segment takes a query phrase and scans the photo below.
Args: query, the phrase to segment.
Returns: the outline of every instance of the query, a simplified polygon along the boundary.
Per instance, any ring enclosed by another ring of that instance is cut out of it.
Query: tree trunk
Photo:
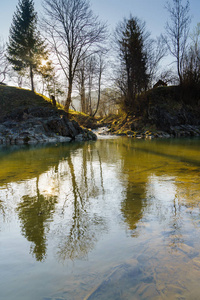
[[[93,114],[93,118],[95,116],[98,110],[100,101],[101,93],[101,79],[102,71],[100,67],[100,70],[98,82],[98,99],[96,109],[94,113]]]
[[[85,90],[86,89],[82,90],[81,97],[81,111],[84,113],[86,113],[86,99],[85,94]]]
[[[86,104],[85,89],[85,83],[84,78],[82,78],[81,83],[81,111],[84,113],[86,113]]]
[[[179,81],[180,85],[182,85],[182,77],[181,70],[179,69],[181,69],[180,65],[180,61],[178,57],[177,66],[178,71]]]
[[[92,102],[91,95],[92,83],[92,79],[90,74],[89,78],[89,82],[88,97],[88,109],[87,114],[88,112],[91,117],[92,115]]]
[[[180,40],[179,42],[180,37],[179,28],[178,30],[178,34],[177,49],[177,70],[179,78],[179,82],[181,86],[182,84],[182,78],[181,71],[180,56]]]
[[[69,109],[71,102],[72,87],[72,80],[69,80],[68,84],[69,84],[68,88],[68,92],[67,99],[65,105],[65,110],[68,114],[69,110]]]
[[[34,93],[34,87],[33,74],[33,69],[31,64],[30,66],[30,72],[31,84],[31,88]]]

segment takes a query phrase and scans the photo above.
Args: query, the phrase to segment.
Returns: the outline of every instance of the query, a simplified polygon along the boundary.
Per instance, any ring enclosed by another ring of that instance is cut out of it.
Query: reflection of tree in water
[[[97,238],[97,233],[105,230],[105,221],[98,212],[91,208],[96,202],[99,196],[104,195],[103,178],[101,159],[95,144],[86,143],[79,146],[76,144],[69,146],[58,147],[57,152],[53,151],[48,151],[48,161],[55,161],[55,164],[48,169],[48,162],[46,162],[45,167],[48,171],[37,176],[36,183],[36,191],[34,196],[28,195],[22,196],[20,204],[18,204],[17,210],[21,223],[22,233],[31,243],[31,253],[35,256],[38,261],[44,260],[47,252],[47,234],[49,230],[49,225],[55,211],[55,204],[63,201],[62,212],[62,219],[59,225],[60,231],[59,249],[58,254],[61,260],[68,258],[72,259],[87,255],[88,251],[93,248]],[[27,181],[27,185],[24,186],[25,190],[29,190],[30,181]],[[70,218],[67,217],[69,210],[73,212]],[[68,222],[69,226],[64,228],[63,222]],[[58,164],[55,160],[58,156]],[[56,234],[55,238],[59,236]]]
[[[0,216],[1,214],[4,220],[5,218],[5,212],[4,205],[3,201],[0,200]],[[1,231],[1,227],[0,229]]]
[[[185,205],[192,205],[192,197],[196,206],[196,201],[200,188],[198,177],[198,172],[199,161],[195,155],[197,152],[195,148],[188,147],[163,141],[158,143],[157,141],[151,142],[139,141],[135,143],[131,140],[120,140],[121,147],[119,148],[123,162],[123,173],[127,175],[127,184],[125,200],[122,203],[122,212],[129,229],[134,230],[142,216],[151,210],[160,224],[165,224],[169,230],[163,233],[164,237],[168,242],[171,248],[175,249],[183,243],[183,227],[185,215],[184,216]],[[151,178],[156,178],[155,189],[152,194],[147,195],[152,185]],[[162,195],[163,200],[159,199],[157,187],[162,187],[159,191]],[[194,177],[187,175],[193,172]],[[178,155],[181,148],[181,156]],[[164,200],[168,195],[168,201]],[[193,157],[189,155],[191,151]],[[171,191],[171,197],[169,191]]]
[[[32,242],[31,253],[35,256],[37,261],[43,261],[46,255],[47,245],[46,236],[48,229],[48,220],[50,219],[54,212],[55,205],[57,201],[57,197],[53,196],[46,197],[40,194],[38,183],[38,177],[36,183],[37,192],[36,196],[32,197],[27,195],[23,197],[23,202],[20,203],[17,209],[19,213],[19,218],[21,219],[22,229],[23,234],[27,239],[28,241]]]
[[[121,206],[121,210],[124,218],[124,220],[127,224],[130,231],[131,230],[133,235],[135,236],[136,234],[135,229],[136,231],[138,220],[139,222],[143,215],[144,200],[145,198],[145,185],[143,184],[138,184],[137,186],[137,183],[133,184],[134,183],[129,183],[127,187],[126,196],[122,202]]]
[[[121,204],[121,211],[125,221],[132,235],[135,236],[137,235],[136,228],[137,228],[137,224],[143,216],[143,208],[147,205],[146,200],[146,187],[148,176],[144,170],[146,167],[145,160],[149,158],[141,157],[140,153],[136,152],[133,144],[128,141],[127,140],[125,144],[123,140],[121,142],[121,146],[119,149],[121,153],[121,158],[123,162],[123,169],[122,174],[126,175],[126,190],[125,194],[124,199]]]
[[[82,258],[86,257],[89,251],[93,249],[94,246],[97,241],[97,234],[100,230],[102,232],[106,228],[104,219],[96,215],[92,217],[79,206],[75,200],[74,205],[74,210],[73,219],[68,234],[61,233],[62,237],[58,246],[58,251],[57,253],[59,260],[63,261],[67,259],[73,260],[78,258]]]
[[[169,230],[169,235],[168,239],[170,236],[169,246],[173,249],[179,248],[181,244],[185,242],[184,241],[182,231],[183,222],[182,217],[183,217],[181,201],[180,200],[175,194],[172,202],[171,203],[171,208],[169,222],[170,223],[169,226],[171,230],[170,232]]]
[[[93,164],[94,160],[92,145],[87,145],[82,148],[82,162],[81,166],[82,170],[81,175],[77,178],[71,154],[66,158],[69,167],[71,182],[71,194],[73,198],[72,205],[72,218],[69,225],[69,229],[64,231],[61,229],[60,235],[62,236],[58,247],[59,249],[57,253],[60,261],[61,260],[69,259],[73,260],[81,257],[85,257],[92,248],[97,240],[97,236],[98,232],[101,232],[106,229],[105,219],[101,216],[98,215],[98,212],[92,212],[92,210],[89,210],[90,206],[89,199],[97,197],[100,193],[100,188],[97,183],[95,179],[96,175]],[[103,185],[102,170],[101,161],[97,152],[98,160],[99,158],[102,195],[104,192]]]

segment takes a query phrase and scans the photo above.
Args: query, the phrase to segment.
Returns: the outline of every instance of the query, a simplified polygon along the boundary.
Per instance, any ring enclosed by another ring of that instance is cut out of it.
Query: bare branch
[[[173,0],[173,5],[171,5],[168,1],[166,5],[166,10],[168,11],[170,18],[166,25],[166,33],[165,40],[167,44],[170,54],[175,57],[177,65],[177,70],[180,82],[181,84],[182,80],[182,73],[183,61],[186,49],[187,41],[189,32],[189,28],[191,20],[191,18],[189,12],[190,10],[189,1],[187,0],[185,6],[182,4],[182,0]]]
[[[68,81],[68,95],[66,103],[66,110],[68,110],[71,100],[72,87],[76,71],[81,61],[96,51],[98,47],[104,41],[106,34],[106,24],[101,23],[91,10],[89,2],[86,0],[43,0],[43,4],[45,12],[45,16],[43,20],[44,27],[55,52],[66,77]]]
[[[0,39],[0,82],[2,82],[3,83],[8,75],[9,75],[10,71],[10,66],[8,61],[6,57],[6,45],[3,41],[3,40]]]

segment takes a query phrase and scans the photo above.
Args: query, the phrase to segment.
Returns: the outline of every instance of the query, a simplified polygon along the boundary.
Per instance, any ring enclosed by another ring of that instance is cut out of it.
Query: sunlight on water
[[[124,138],[110,139],[106,138],[96,142],[67,144],[36,147],[0,147],[0,278],[0,299],[18,300],[88,299],[199,299],[200,260],[200,242],[198,238],[200,231],[200,160],[199,153],[200,139],[140,141]]]

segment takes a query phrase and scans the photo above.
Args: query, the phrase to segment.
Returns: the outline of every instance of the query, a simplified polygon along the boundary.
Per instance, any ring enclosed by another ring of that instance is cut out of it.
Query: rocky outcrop
[[[180,109],[169,107],[162,107],[158,105],[154,105],[149,109],[148,114],[148,124],[155,125],[158,130],[165,132],[172,137],[177,137],[196,136],[200,136],[200,116],[199,107],[196,111],[190,107],[185,108],[183,105]]]
[[[185,124],[187,125],[171,126],[170,125],[170,130],[169,130],[172,136],[177,137],[198,136],[200,136],[200,125],[191,125]]]
[[[51,108],[39,107],[33,107],[31,108],[20,108],[3,119],[0,124],[0,144],[28,144],[47,143],[68,142],[73,140],[77,141],[96,140],[96,135],[91,131],[80,127],[77,122],[69,120],[64,112]]]
[[[195,112],[188,109],[187,110],[183,108],[179,109],[174,109],[170,111],[170,110],[163,107],[155,106],[150,109],[149,111],[148,119],[154,124],[155,124],[157,128],[159,128],[164,131],[171,133],[171,127],[178,126],[185,126],[189,125],[192,126],[196,126],[200,125],[200,123],[199,112]]]

